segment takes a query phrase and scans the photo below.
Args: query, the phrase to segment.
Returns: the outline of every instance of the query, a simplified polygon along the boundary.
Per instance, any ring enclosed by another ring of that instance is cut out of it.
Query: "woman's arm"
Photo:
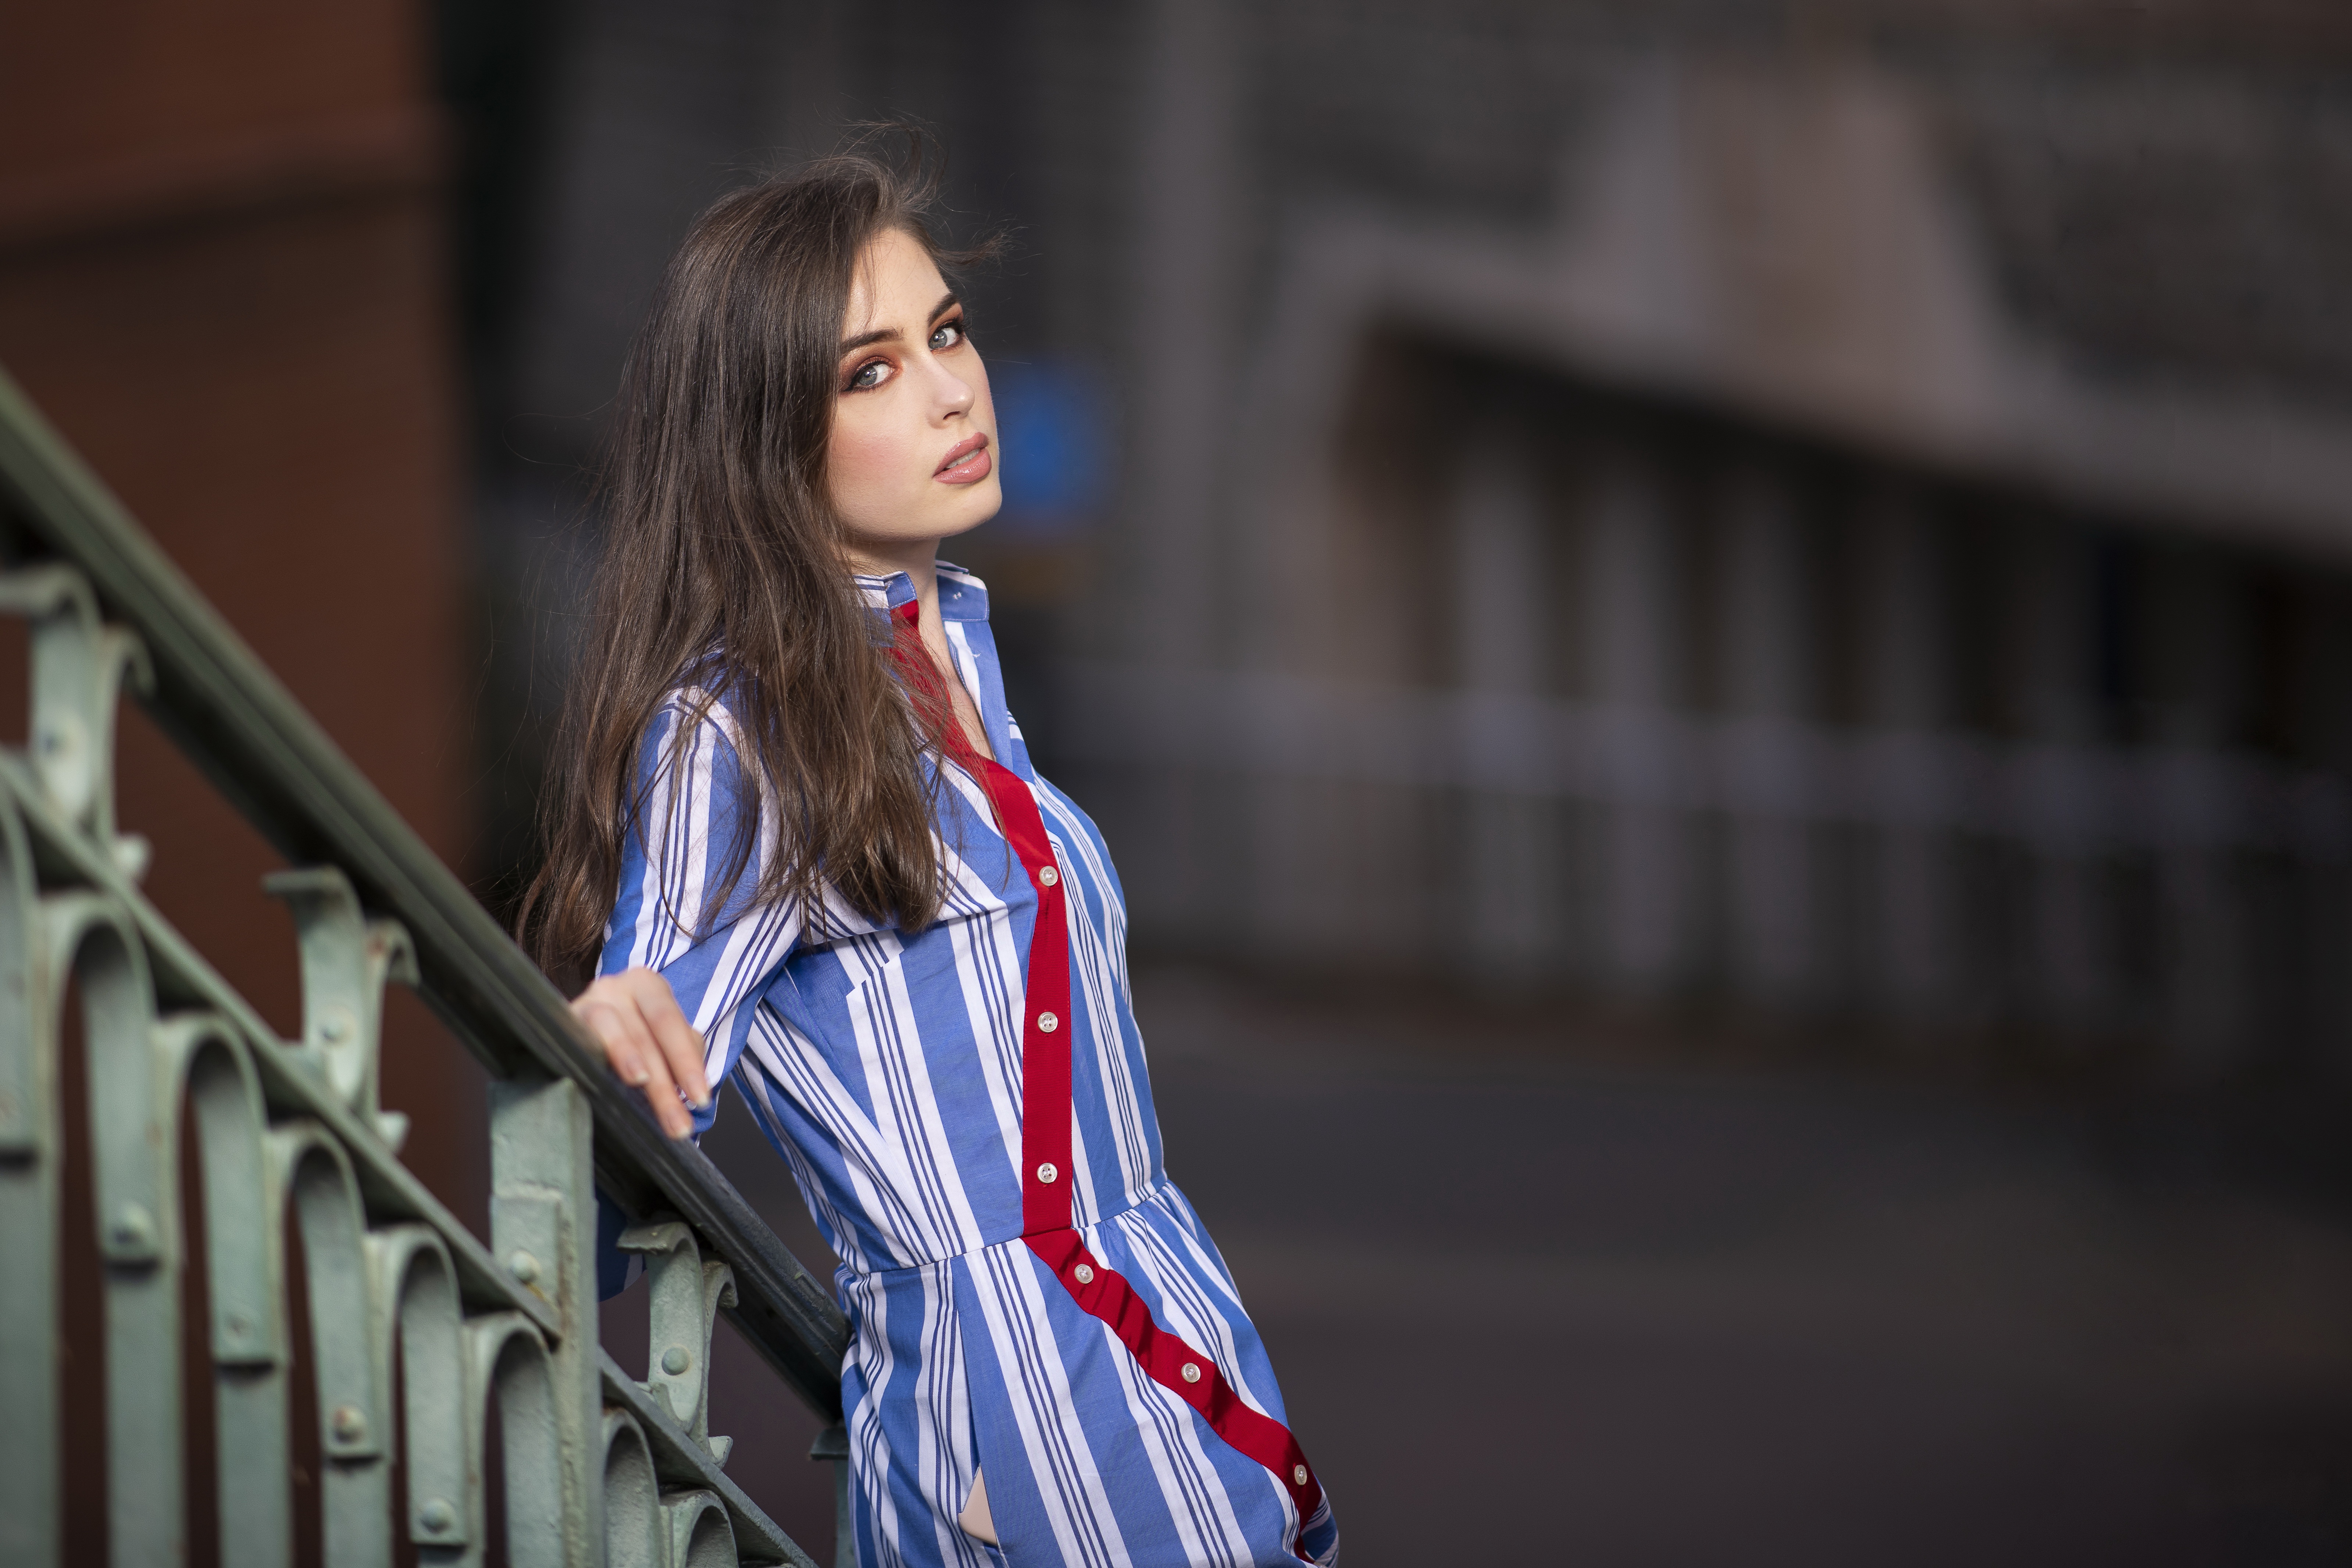
[[[686,1101],[698,1110],[708,1109],[711,1098],[705,1069],[705,1041],[686,1018],[667,979],[652,969],[641,966],[597,978],[570,1005],[604,1045],[609,1065],[627,1083],[642,1090],[667,1136],[687,1138],[694,1127]]]

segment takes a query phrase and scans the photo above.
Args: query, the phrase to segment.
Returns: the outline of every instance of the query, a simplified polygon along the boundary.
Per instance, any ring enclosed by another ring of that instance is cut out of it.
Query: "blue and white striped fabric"
[[[1022,1238],[1022,1023],[1024,970],[1039,896],[996,825],[982,789],[958,767],[943,765],[937,827],[948,884],[941,919],[917,935],[877,927],[835,902],[821,940],[788,913],[749,899],[758,865],[780,852],[774,810],[763,808],[751,872],[706,929],[695,930],[709,884],[730,861],[734,799],[751,787],[723,701],[689,739],[682,768],[660,766],[684,710],[675,700],[643,745],[650,855],[633,834],[601,970],[646,965],[663,973],[709,1045],[711,1081],[731,1075],[843,1263],[835,1283],[854,1334],[844,1374],[859,1561],[872,1568],[906,1564],[1234,1565],[1336,1561],[1338,1530],[1327,1504],[1304,1521],[1286,1488],[1142,1370],[1119,1337],[1083,1309]],[[992,752],[1035,796],[1067,894],[1074,1097],[1072,1197],[1085,1247],[1131,1283],[1160,1329],[1206,1353],[1247,1405],[1281,1422],[1284,1405],[1269,1362],[1222,1258],[1184,1196],[1168,1181],[1126,969],[1123,895],[1103,841],[1086,814],[1035,773],[1005,703],[982,582],[942,563],[939,599],[955,663],[984,721]],[[1002,1548],[985,1546],[954,1522],[982,1471]],[[858,580],[878,613],[912,601],[905,574]]]

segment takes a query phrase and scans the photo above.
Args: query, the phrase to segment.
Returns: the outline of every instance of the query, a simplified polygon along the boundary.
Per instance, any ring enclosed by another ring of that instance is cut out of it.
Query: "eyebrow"
[[[866,332],[844,340],[839,352],[844,354],[879,342],[897,341],[899,337],[898,331],[894,328]],[[956,293],[950,289],[933,308],[927,319],[934,322],[961,302]]]

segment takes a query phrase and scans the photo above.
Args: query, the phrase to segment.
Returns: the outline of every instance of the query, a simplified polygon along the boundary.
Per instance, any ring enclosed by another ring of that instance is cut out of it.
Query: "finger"
[[[604,997],[593,994],[585,994],[572,1003],[573,1010],[603,1046],[608,1062],[614,1072],[632,1087],[643,1087],[650,1079],[646,1060],[647,1052],[632,1041],[624,1011]]]
[[[646,1028],[633,996],[625,995],[597,1008],[609,1018],[608,1042],[617,1035],[635,1060],[639,1075],[634,1081],[645,1096],[666,1136],[682,1138],[691,1131],[691,1118],[679,1100],[677,1089],[663,1055]]]
[[[652,969],[633,969],[624,976],[638,1004],[644,1020],[667,1060],[674,1079],[698,1110],[709,1107],[711,1097],[706,1065],[706,1041],[684,1016],[667,982]]]
[[[642,1089],[666,1135],[674,1139],[686,1137],[692,1131],[692,1117],[680,1098],[677,1085],[667,1062],[658,1050],[653,1047],[648,1037],[647,1047],[649,1076]]]

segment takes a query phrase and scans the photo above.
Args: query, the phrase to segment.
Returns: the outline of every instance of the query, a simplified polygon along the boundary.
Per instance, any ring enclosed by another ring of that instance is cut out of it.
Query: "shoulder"
[[[722,751],[732,757],[747,751],[740,716],[742,702],[741,682],[730,671],[716,667],[695,670],[663,696],[644,732],[642,756],[648,763],[681,753]]]
[[[688,681],[667,692],[646,725],[638,748],[634,810],[665,817],[681,810],[698,816],[711,808],[746,808],[761,801],[767,792],[751,787],[756,752],[746,736],[739,715],[740,689],[725,684]]]

